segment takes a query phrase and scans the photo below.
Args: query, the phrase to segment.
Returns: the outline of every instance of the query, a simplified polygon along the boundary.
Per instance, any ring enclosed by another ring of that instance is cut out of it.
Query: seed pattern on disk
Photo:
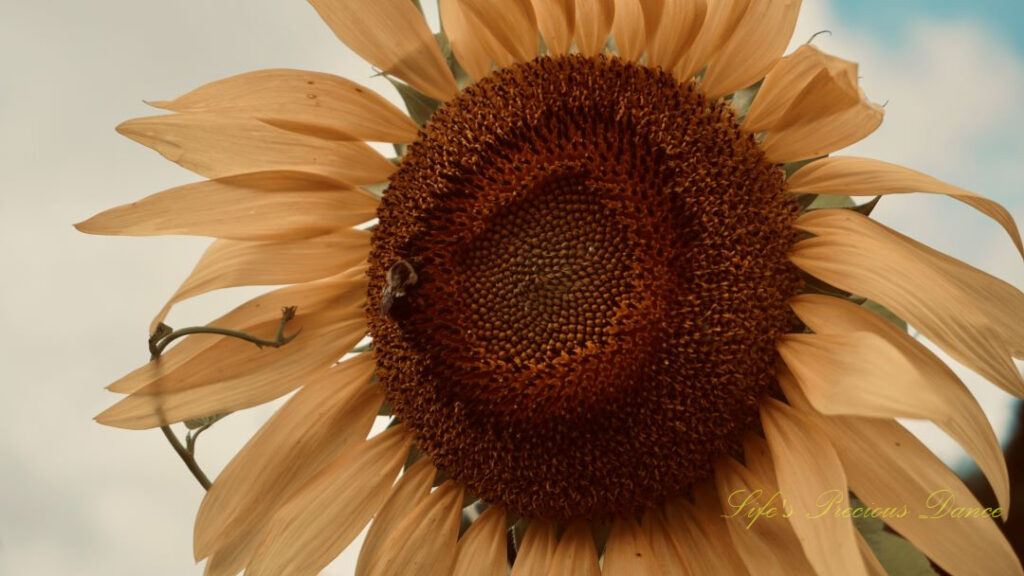
[[[754,138],[741,132],[732,111],[664,72],[614,58],[574,56],[539,59],[510,67],[477,82],[436,112],[409,149],[382,200],[370,258],[368,316],[380,378],[395,412],[416,434],[418,443],[438,467],[480,497],[532,518],[601,520],[643,510],[711,475],[713,458],[736,450],[741,434],[757,426],[758,400],[774,389],[775,339],[792,327],[786,301],[800,290],[800,278],[787,259],[798,209],[785,195],[781,170],[765,160]]]

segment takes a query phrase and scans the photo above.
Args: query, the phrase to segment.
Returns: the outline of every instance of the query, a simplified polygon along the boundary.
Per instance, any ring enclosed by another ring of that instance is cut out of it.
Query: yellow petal
[[[749,2],[743,16],[730,35],[715,52],[709,61],[702,83],[703,90],[712,99],[752,85],[766,75],[781,57],[792,36],[802,0],[758,0]]]
[[[672,70],[693,43],[704,23],[707,5],[705,0],[640,0],[643,11],[647,52],[647,63],[651,66]]]
[[[507,538],[506,510],[500,506],[491,506],[474,521],[459,542],[457,547],[455,567],[452,576],[506,576],[508,559],[506,546]]]
[[[823,494],[832,494],[842,507],[849,507],[847,482],[839,457],[816,423],[799,412],[775,400],[769,399],[762,404],[761,419],[772,455],[779,487],[784,499],[793,507],[793,513],[789,518],[792,527],[799,539],[809,563],[821,574],[867,574],[858,548],[853,521],[849,518],[821,512],[819,508]]]
[[[440,101],[446,101],[455,96],[458,90],[455,80],[427,24],[412,2],[405,0],[376,0],[369,2],[358,0],[309,0],[316,10],[340,40],[370,63],[384,72],[398,77],[422,93]]]
[[[952,507],[943,508],[944,501],[964,510],[984,510],[960,479],[914,436],[894,420],[835,416],[826,418],[817,414],[800,392],[791,375],[783,371],[779,376],[779,383],[791,403],[804,414],[818,421],[838,453],[849,480],[850,487],[866,505],[877,510],[883,520],[946,571],[956,576],[982,576],[994,574],[1021,575],[1024,571],[1013,550],[993,520],[987,517],[952,517]]]
[[[456,543],[459,532],[464,493],[462,488],[453,482],[448,481],[423,500],[395,530],[385,543],[386,554],[381,557],[381,562],[371,566],[369,576],[402,576],[409,574],[428,576],[450,576],[455,559]]]
[[[535,11],[540,32],[543,37],[549,53],[559,55],[568,53],[571,47],[575,25],[575,0],[533,0],[533,6]]]
[[[388,538],[430,492],[437,471],[427,458],[423,458],[408,468],[402,475],[388,499],[374,519],[361,548],[355,572],[356,576],[368,576],[372,567],[390,552],[385,546]]]
[[[557,545],[555,526],[551,523],[540,519],[534,519],[528,524],[524,538],[517,555],[510,576],[547,576],[554,557]]]
[[[567,527],[558,544],[548,570],[547,576],[563,576],[571,574],[575,576],[600,576],[601,572],[594,540],[588,525],[582,522],[573,522]]]
[[[867,101],[862,92],[855,84],[848,81],[848,71],[821,69],[794,99],[778,121],[774,123],[761,146],[768,160],[779,163],[792,162],[823,156],[857,142],[873,132],[881,124],[884,114],[882,107]]]
[[[207,84],[171,101],[148,102],[153,106],[177,112],[216,112],[253,117],[281,128],[328,138],[390,142],[411,142],[417,137],[418,127],[405,113],[374,91],[341,77],[323,73],[288,69],[269,69],[241,74]]]
[[[758,576],[801,574],[814,574],[813,570],[807,561],[801,546],[786,517],[792,511],[777,490],[774,477],[764,478],[745,468],[730,458],[716,464],[716,482],[718,495],[726,520],[726,524],[737,552],[742,558],[751,575]],[[749,514],[756,511],[766,515],[751,518]]]
[[[852,196],[871,196],[915,192],[935,193],[948,195],[969,205],[990,217],[1002,226],[1012,238],[1019,251],[1024,255],[1024,248],[1018,228],[1011,214],[997,202],[958,187],[950,185],[925,174],[900,166],[871,159],[854,157],[830,157],[813,162],[797,171],[788,181],[788,192],[796,194],[834,194]]]
[[[286,576],[315,575],[328,564],[359,534],[386,499],[392,488],[392,483],[408,453],[411,435],[402,425],[397,425],[367,441],[351,447],[326,466],[308,482],[272,517],[262,540],[246,568],[247,576]]]
[[[819,210],[802,215],[795,226],[817,236],[797,243],[790,258],[801,269],[834,286],[879,302],[904,319],[957,360],[1011,393],[1024,397],[1024,382],[1011,357],[1024,354],[1024,294],[1012,286],[897,233],[851,210]]]
[[[803,91],[821,71],[826,70],[834,74],[836,78],[856,88],[857,84],[857,64],[826,54],[810,44],[805,44],[779,61],[766,76],[741,126],[747,132],[758,132],[771,129],[782,117]]]
[[[132,203],[109,209],[77,225],[78,230],[88,233],[114,235],[153,235],[172,234],[199,235],[238,240],[273,240],[305,238],[360,224],[374,218],[379,201],[366,193],[313,175],[289,172],[260,172],[216,179],[173,188]]]
[[[601,53],[612,27],[615,15],[615,0],[575,0],[575,42],[580,53],[587,56],[591,56]]]
[[[439,0],[438,4],[442,25],[456,59],[469,76],[475,79],[479,79],[490,73],[492,58],[491,53],[504,53],[499,44],[487,32],[468,20],[458,0]],[[511,62],[511,55],[506,58]]]
[[[737,554],[723,518],[723,511],[719,505],[716,493],[709,485],[703,484],[694,488],[695,506],[680,500],[670,501],[664,506],[665,516],[669,529],[681,558],[691,575],[718,574],[733,576],[744,576],[748,573],[741,559]]]
[[[652,508],[644,517],[643,523],[652,552],[654,561],[661,576],[691,576],[687,568],[674,541],[663,512],[656,508]]]
[[[236,540],[216,552],[207,559],[204,570],[204,576],[236,576],[243,571],[255,547],[250,540]]]
[[[223,340],[211,346],[174,372],[157,378],[96,417],[99,423],[123,428],[142,429],[239,410],[260,404],[282,396],[303,384],[304,380],[326,370],[366,334],[364,311],[357,309],[327,311],[305,316],[300,313],[289,325],[303,330],[291,342],[279,348],[258,348],[251,343],[232,338]],[[263,329],[273,335],[276,326],[267,325]]]
[[[505,51],[512,55],[517,62],[527,62],[537,56],[539,47],[536,15],[530,0],[458,0],[465,15],[489,32]]]
[[[702,70],[711,58],[731,36],[747,10],[750,0],[707,0],[707,12],[703,23],[691,47],[682,57],[673,72],[676,78],[683,82],[687,82],[695,75]]]
[[[640,5],[640,0],[614,0],[614,19],[612,25],[612,31],[618,55],[625,59],[636,62],[641,59],[646,49],[645,23],[642,9]]]
[[[329,307],[342,309],[353,307],[365,299],[366,293],[365,267],[361,266],[327,279],[281,288],[253,299],[237,307],[229,313],[214,320],[209,325],[221,328],[253,334],[266,334],[269,338],[273,333],[260,331],[281,321],[282,308],[295,306],[305,316]],[[108,390],[119,393],[131,393],[161,377],[165,377],[187,364],[200,353],[228,337],[219,334],[199,334],[188,335],[166,351],[159,358],[144,365],[108,386]]]
[[[364,441],[383,399],[383,390],[377,385],[368,385],[375,366],[371,355],[364,354],[342,364],[308,383],[283,406],[226,466],[204,497],[196,519],[194,535],[194,550],[197,560],[210,555],[248,528],[261,528],[271,515],[311,477],[353,443]]]
[[[316,237],[285,241],[254,242],[230,240],[217,240],[206,251],[189,276],[170,299],[151,324],[151,334],[166,317],[173,305],[186,299],[214,290],[235,286],[291,284],[311,281],[335,275],[365,260],[369,252],[370,232],[350,228]]]
[[[653,550],[643,529],[631,518],[619,519],[614,523],[606,546],[601,574],[607,576],[663,576],[653,554]]]
[[[212,113],[191,113],[149,117],[130,120],[117,127],[118,132],[158,152],[170,160],[205,177],[216,178],[260,171],[295,171],[312,173],[355,185],[371,184],[385,181],[397,168],[364,142],[334,141],[280,129],[253,118]]]
[[[793,299],[790,304],[802,321],[818,334],[836,336],[836,341],[808,342],[809,337],[818,340],[820,336],[788,334],[779,343],[780,352],[816,409],[823,413],[863,416],[925,418],[933,421],[963,447],[975,460],[990,482],[1001,506],[1007,511],[1009,506],[1009,478],[1002,452],[996,436],[976,399],[950,368],[921,344],[883,318],[853,303],[828,296],[806,294]],[[881,341],[855,337],[859,331],[881,337]],[[815,355],[819,364],[811,368]]]

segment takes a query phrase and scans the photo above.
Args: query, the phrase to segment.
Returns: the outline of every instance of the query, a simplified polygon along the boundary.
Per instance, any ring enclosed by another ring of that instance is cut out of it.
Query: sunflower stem
[[[236,338],[250,342],[261,348],[266,347],[278,348],[290,342],[297,336],[301,329],[286,337],[284,331],[287,324],[295,316],[297,307],[283,307],[280,322],[273,340],[262,339],[244,332],[210,326],[191,327],[175,330],[161,322],[148,341],[152,361],[158,359],[169,344],[179,338],[192,334],[216,334]],[[216,421],[216,419],[186,433],[186,445],[182,444],[168,424],[160,427],[165,437],[193,475],[205,490],[209,490],[211,482],[194,457],[196,440],[201,433],[211,427]]]
[[[297,307],[287,307],[282,309],[282,316],[274,339],[269,341],[244,332],[211,326],[201,326],[189,327],[177,330],[173,330],[162,322],[149,340],[149,347],[151,354],[151,360],[158,358],[170,343],[179,338],[192,334],[216,334],[236,338],[250,342],[261,348],[266,347],[278,348],[290,342],[297,336],[301,329],[288,336],[284,336],[284,330],[287,324],[295,315]]]
[[[183,446],[177,437],[168,425],[162,425],[161,429],[167,439],[189,470],[202,486],[204,490],[208,490],[212,484],[198,464],[191,453]]]

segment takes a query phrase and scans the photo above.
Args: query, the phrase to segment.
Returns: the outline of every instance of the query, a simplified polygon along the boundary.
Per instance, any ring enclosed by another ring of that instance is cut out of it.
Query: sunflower
[[[193,234],[217,238],[153,323],[154,342],[169,333],[163,321],[174,303],[215,289],[244,285],[283,285],[212,321],[216,333],[194,333],[109,387],[127,396],[97,417],[103,424],[139,430],[230,413],[297,391],[234,458],[208,490],[195,523],[195,554],[211,576],[317,574],[369,524],[356,574],[506,575],[527,575],[878,574],[884,570],[853,523],[851,492],[937,565],[952,574],[1022,574],[1021,565],[990,514],[920,518],[943,492],[963,510],[981,507],[959,479],[894,418],[931,419],[976,459],[1006,512],[1010,483],[999,445],[977,402],[950,368],[906,332],[906,322],[963,364],[1018,397],[1024,382],[1012,359],[1024,357],[1024,295],[1014,287],[869,219],[872,204],[853,206],[848,197],[920,192],[946,194],[994,218],[1024,253],[1014,219],[997,203],[912,170],[871,159],[829,155],[874,132],[884,113],[857,86],[857,66],[805,44],[786,56],[800,0],[438,0],[444,33],[433,35],[416,4],[407,0],[311,0],[336,35],[396,85],[413,117],[351,80],[303,70],[264,70],[220,80],[154,106],[174,113],[127,121],[118,131],[208,179],[109,210],[77,225],[88,234]],[[235,335],[273,334],[275,349],[256,347]],[[385,158],[366,142],[394,143],[398,158]],[[391,418],[386,431],[369,434],[378,415]]]

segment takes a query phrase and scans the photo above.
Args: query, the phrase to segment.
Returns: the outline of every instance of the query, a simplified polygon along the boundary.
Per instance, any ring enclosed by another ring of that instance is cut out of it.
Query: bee
[[[416,271],[410,263],[404,259],[400,259],[389,269],[388,276],[388,282],[382,291],[381,302],[381,316],[389,315],[396,299],[406,296],[408,288],[417,284],[418,278]]]

